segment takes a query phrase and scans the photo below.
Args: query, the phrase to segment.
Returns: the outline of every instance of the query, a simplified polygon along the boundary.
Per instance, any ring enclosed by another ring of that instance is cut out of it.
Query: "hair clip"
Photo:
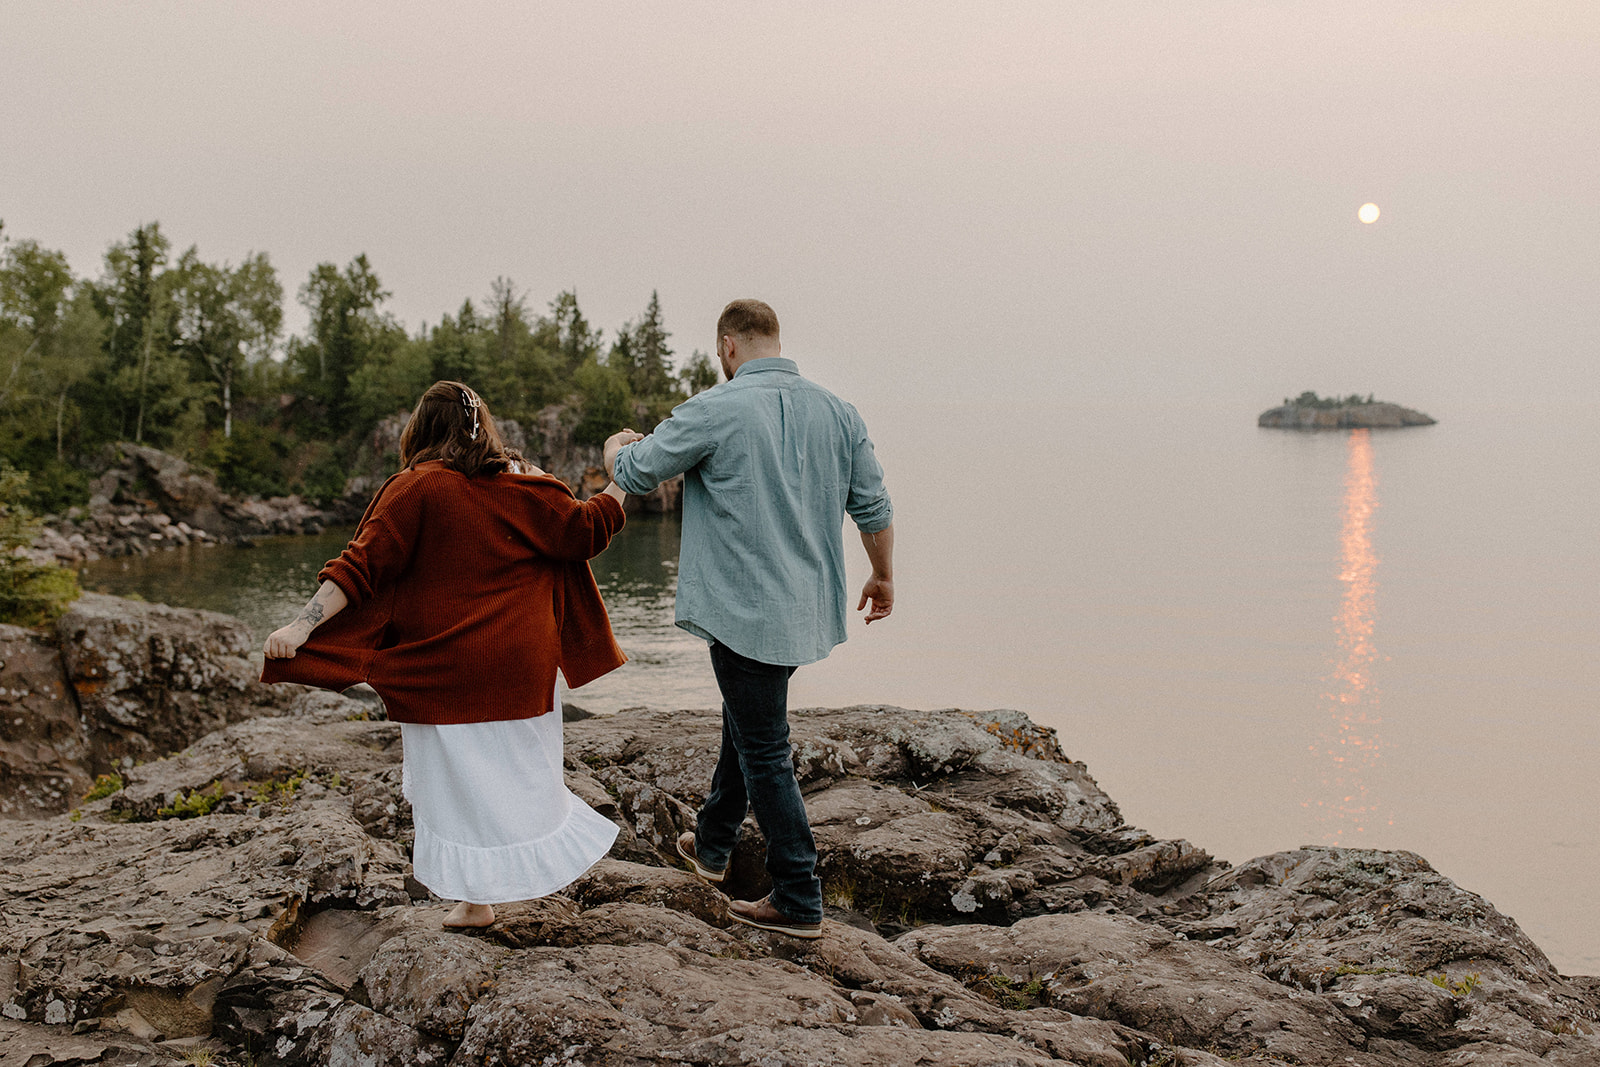
[[[463,406],[472,413],[473,424],[470,439],[476,441],[480,428],[478,411],[481,406],[481,400],[464,387],[461,391]]]

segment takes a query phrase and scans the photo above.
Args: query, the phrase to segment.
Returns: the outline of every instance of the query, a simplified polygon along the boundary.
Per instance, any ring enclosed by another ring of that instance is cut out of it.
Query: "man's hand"
[[[614,478],[614,471],[615,461],[618,453],[623,446],[642,440],[645,435],[626,428],[606,439],[603,448],[605,470],[608,478]]]
[[[891,614],[893,607],[893,563],[894,529],[892,524],[881,530],[871,533],[863,531],[860,536],[872,567],[872,574],[863,588],[857,611],[863,610],[871,602],[872,608],[865,618],[866,624],[887,617]]]
[[[312,630],[304,621],[297,620],[269,634],[264,646],[264,655],[268,658],[293,658],[299,647],[305,643]]]
[[[870,600],[871,610],[865,617],[866,624],[887,617],[892,613],[894,596],[892,580],[874,575],[865,584],[862,591],[860,601],[856,610],[860,611],[866,608]]]

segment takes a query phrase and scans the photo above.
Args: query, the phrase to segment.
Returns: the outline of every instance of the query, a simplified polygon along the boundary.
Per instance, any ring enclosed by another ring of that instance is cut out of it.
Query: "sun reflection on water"
[[[1344,587],[1337,623],[1337,660],[1321,699],[1327,715],[1317,742],[1311,747],[1321,763],[1321,798],[1314,801],[1325,840],[1338,841],[1363,833],[1381,817],[1377,803],[1369,793],[1367,775],[1381,759],[1377,692],[1370,672],[1377,656],[1373,641],[1377,558],[1372,545],[1373,515],[1378,505],[1370,430],[1358,429],[1349,432],[1342,515],[1340,580]]]

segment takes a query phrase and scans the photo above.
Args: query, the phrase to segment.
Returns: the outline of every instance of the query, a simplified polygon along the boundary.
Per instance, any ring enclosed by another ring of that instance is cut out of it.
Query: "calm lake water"
[[[1230,861],[1315,842],[1413,850],[1517,919],[1565,973],[1600,973],[1600,708],[1600,498],[1588,473],[1600,468],[1600,436],[1581,405],[1432,410],[1440,425],[1409,430],[1307,434],[1256,429],[1253,409],[1227,413],[1217,405],[908,407],[859,399],[897,502],[897,613],[795,675],[794,707],[877,702],[916,707],[1016,707],[1060,731],[1066,751],[1087,763],[1130,821],[1162,836],[1185,837]],[[635,519],[594,566],[630,664],[570,697],[601,713],[636,704],[705,708],[719,704],[702,643],[671,627],[678,530],[676,519]],[[239,614],[263,637],[309,598],[317,569],[343,545],[339,534],[264,542],[254,550],[186,549],[143,560],[101,562],[85,572],[85,587]],[[865,555],[852,548],[854,585],[865,579]]]

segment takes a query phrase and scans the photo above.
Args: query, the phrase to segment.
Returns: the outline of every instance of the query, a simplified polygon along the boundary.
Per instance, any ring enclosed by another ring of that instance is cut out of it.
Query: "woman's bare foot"
[[[448,929],[480,929],[490,926],[496,918],[492,905],[468,903],[462,900],[443,921],[443,926]]]

